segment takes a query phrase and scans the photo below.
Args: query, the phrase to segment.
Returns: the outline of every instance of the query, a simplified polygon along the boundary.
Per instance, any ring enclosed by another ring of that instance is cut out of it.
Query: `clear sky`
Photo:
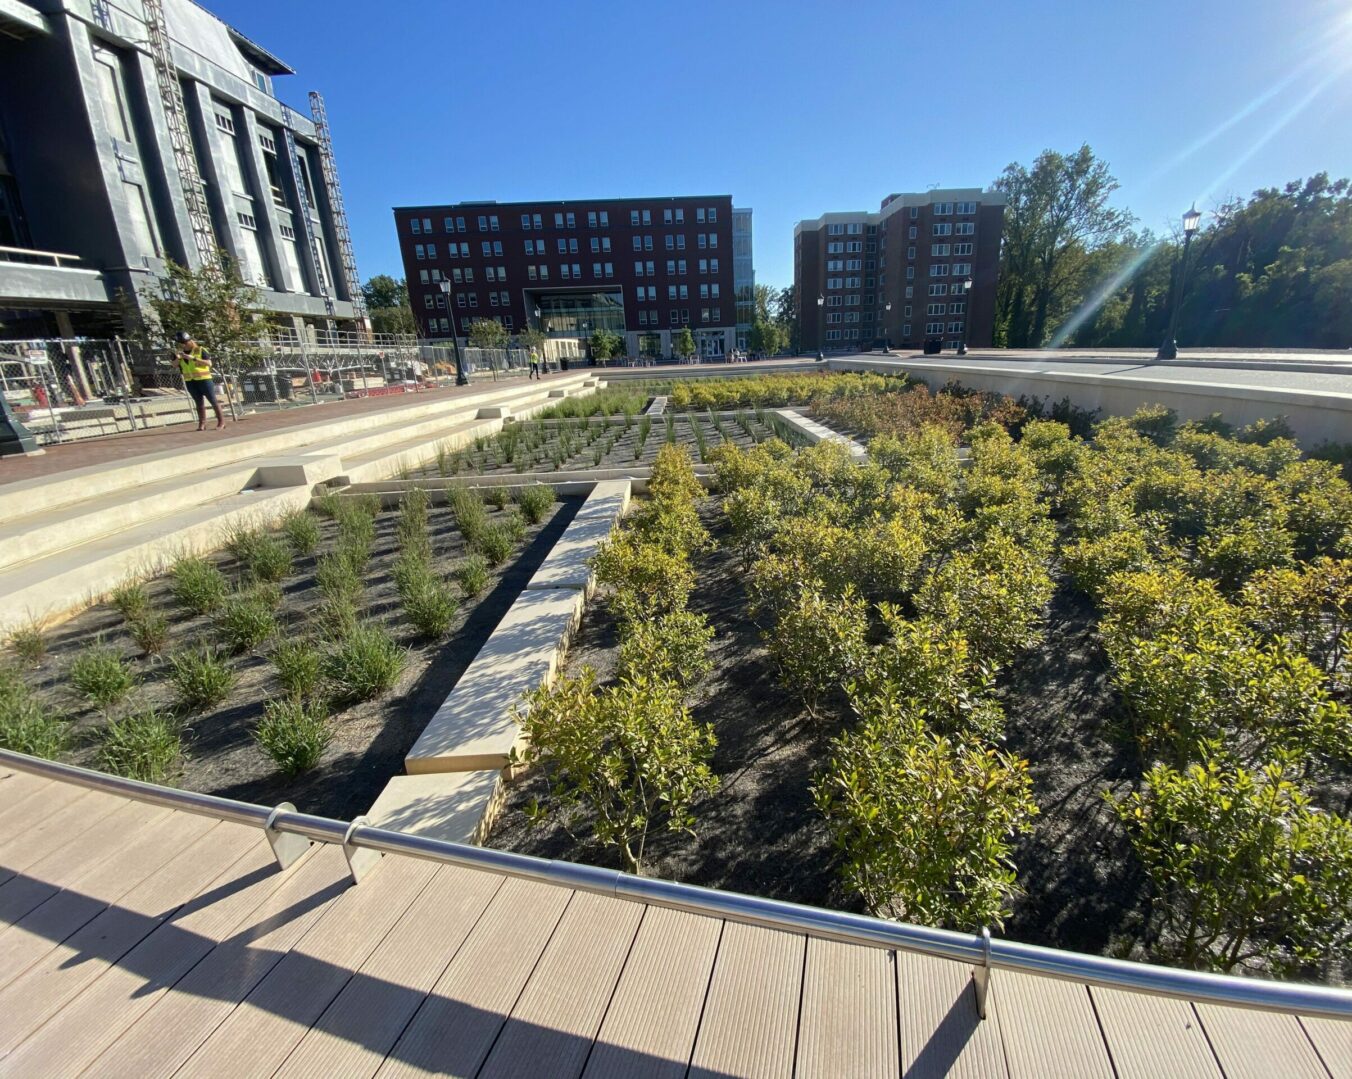
[[[722,193],[753,209],[756,279],[775,285],[791,284],[793,223],[832,210],[874,209],[890,191],[988,185],[1011,160],[1029,164],[1041,150],[1090,144],[1122,182],[1116,201],[1161,232],[1194,200],[1207,211],[1223,198],[1322,171],[1352,176],[1352,0],[1087,0],[965,0],[961,3],[807,2],[651,2],[412,0],[204,0],[206,6],[287,61],[300,74],[276,79],[280,98],[305,112],[309,88],[325,93],[360,273],[402,275],[390,208],[469,199],[573,198]]]

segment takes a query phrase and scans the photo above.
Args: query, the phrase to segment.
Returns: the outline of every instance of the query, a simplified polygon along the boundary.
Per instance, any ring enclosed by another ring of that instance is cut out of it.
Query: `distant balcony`
[[[17,308],[82,307],[107,305],[111,301],[106,281],[101,271],[84,267],[79,256],[24,248],[0,247],[0,307]]]

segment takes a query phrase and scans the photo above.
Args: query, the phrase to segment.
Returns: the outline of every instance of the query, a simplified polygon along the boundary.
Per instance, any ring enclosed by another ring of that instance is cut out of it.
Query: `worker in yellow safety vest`
[[[211,360],[206,352],[187,331],[181,331],[176,335],[179,346],[177,356],[181,374],[187,389],[196,406],[198,420],[197,431],[205,430],[206,419],[206,403],[209,401],[215,413],[217,430],[224,426],[224,417],[216,396],[215,384],[212,378]]]

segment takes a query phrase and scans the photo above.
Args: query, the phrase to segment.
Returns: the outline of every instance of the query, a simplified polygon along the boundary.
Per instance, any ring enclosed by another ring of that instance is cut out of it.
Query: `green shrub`
[[[312,697],[319,687],[322,671],[322,655],[310,641],[304,638],[283,637],[274,647],[270,655],[279,683],[292,697]]]
[[[239,563],[246,564],[250,561],[254,551],[259,543],[263,540],[264,536],[260,528],[255,525],[245,525],[237,524],[232,526],[227,534],[225,546]]]
[[[341,701],[356,702],[374,698],[392,687],[407,664],[407,653],[394,642],[381,626],[370,624],[358,625],[325,659],[324,674],[334,685]]]
[[[842,872],[847,888],[861,896],[870,911],[877,915],[970,932],[988,925],[1001,925],[1017,888],[1012,853],[1014,836],[1030,830],[1030,819],[1036,812],[1025,762],[971,741],[935,735],[918,718],[870,717],[834,741],[829,765],[812,790],[818,807],[824,813],[843,858]]]
[[[485,488],[482,493],[485,502],[500,510],[505,508],[510,499],[510,494],[507,488],[499,485]]]
[[[294,696],[288,698],[268,700],[265,704],[265,715],[255,729],[254,736],[261,747],[285,775],[292,776],[315,767],[334,736],[326,708],[322,702]]]
[[[428,494],[418,487],[406,492],[396,530],[401,549],[406,554],[415,554],[425,557],[431,557],[431,544],[427,533],[428,519]]]
[[[314,613],[315,624],[320,634],[329,641],[340,641],[348,637],[360,623],[361,613],[355,601],[350,596],[335,596],[324,600],[316,609]]]
[[[473,546],[488,527],[488,516],[481,497],[478,491],[470,488],[450,488],[448,494],[452,514],[457,528],[468,545]]]
[[[231,598],[217,617],[216,628],[219,641],[232,652],[238,654],[255,649],[273,636],[277,631],[277,623],[271,607],[264,601],[246,594],[242,594]]]
[[[176,774],[182,752],[180,727],[173,718],[152,709],[138,712],[108,723],[100,734],[99,763],[102,771],[150,783],[165,783]]]
[[[517,497],[517,502],[526,521],[533,525],[541,521],[555,501],[555,491],[550,487],[542,483],[521,489]]]
[[[140,618],[148,611],[150,604],[149,595],[143,584],[136,582],[127,582],[117,587],[111,594],[109,602],[123,617],[128,622],[133,622]]]
[[[477,596],[487,585],[490,576],[487,561],[479,554],[470,554],[463,561],[456,571],[456,577],[465,596],[470,597]]]
[[[490,566],[497,566],[503,563],[511,554],[515,544],[510,531],[505,525],[500,524],[487,527],[478,536],[473,546],[480,553]]]
[[[868,627],[867,606],[849,587],[840,598],[829,597],[813,587],[805,587],[778,612],[772,627],[763,633],[770,656],[778,668],[782,681],[801,695],[809,713],[816,718],[822,696],[852,681],[864,659]]]
[[[622,532],[602,542],[593,561],[599,583],[613,589],[612,602],[621,619],[632,622],[655,617],[684,607],[694,584],[694,576],[687,559],[641,540],[631,533]]]
[[[336,520],[343,502],[336,490],[324,490],[313,498],[312,507],[319,516],[327,519]]]
[[[5,669],[0,671],[0,748],[48,759],[56,759],[65,748],[69,740],[67,724],[40,699],[29,691],[16,671]]]
[[[128,629],[131,638],[145,656],[159,656],[167,643],[169,632],[169,625],[167,617],[155,611],[146,611],[139,617],[129,622]]]
[[[172,590],[179,603],[194,614],[206,614],[219,608],[225,601],[229,593],[229,585],[225,577],[215,565],[200,557],[187,557],[177,562],[172,569]]]
[[[255,580],[262,582],[279,582],[291,572],[292,564],[292,552],[286,541],[277,536],[265,535],[258,538],[250,553],[247,562],[248,571]]]
[[[403,596],[403,612],[422,638],[430,640],[439,639],[446,634],[453,622],[459,607],[459,601],[444,582],[434,579],[424,581]]]
[[[709,767],[716,741],[710,726],[696,724],[682,703],[679,688],[675,684],[647,678],[627,679],[597,691],[594,671],[586,667],[578,678],[562,678],[552,687],[540,687],[527,697],[521,720],[527,740],[526,762],[542,765],[549,784],[549,803],[535,812],[537,817],[550,810],[587,819],[601,843],[618,848],[627,871],[641,873],[648,833],[658,827],[694,834],[693,803],[717,789],[717,780]]]
[[[321,532],[319,520],[315,515],[307,510],[298,510],[287,515],[282,522],[282,531],[295,554],[303,556],[313,554],[319,543]]]
[[[1277,972],[1296,972],[1303,963],[1317,963],[1343,953],[1352,937],[1352,824],[1346,818],[1317,810],[1287,777],[1288,765],[1275,761],[1256,771],[1227,767],[1212,761],[1179,771],[1160,765],[1148,772],[1142,790],[1111,802],[1149,879],[1154,899],[1151,910],[1160,923],[1157,951],[1160,957],[1196,968],[1229,971],[1258,960]]]
[[[618,660],[618,672],[621,677],[635,678],[643,676],[676,683],[687,689],[700,683],[712,671],[712,661],[707,653],[715,632],[704,616],[685,610],[677,610],[653,619],[627,624],[622,631]]]
[[[200,644],[172,653],[169,658],[170,678],[175,688],[179,705],[187,710],[204,710],[224,701],[235,683],[235,673],[224,658],[211,645]]]
[[[315,574],[316,585],[322,595],[328,600],[345,600],[354,601],[361,596],[363,589],[361,569],[355,564],[355,560],[343,551],[334,551],[319,558]]]
[[[47,654],[47,646],[41,623],[34,620],[13,630],[8,639],[9,648],[27,665],[34,666],[40,664]]]
[[[100,642],[86,647],[72,662],[69,671],[69,679],[75,690],[90,703],[105,710],[125,699],[136,684],[135,676],[115,651]]]

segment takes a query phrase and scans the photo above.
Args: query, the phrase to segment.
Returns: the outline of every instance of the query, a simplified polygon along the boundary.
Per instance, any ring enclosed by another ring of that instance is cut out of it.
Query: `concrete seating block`
[[[480,408],[477,413],[477,419],[507,419],[511,414],[511,408],[504,406],[497,407],[488,407]]]
[[[521,734],[513,714],[524,693],[553,681],[568,640],[580,621],[584,600],[581,592],[569,589],[523,590],[405,757],[406,770],[410,775],[505,768]]]
[[[598,483],[527,585],[527,589],[578,589],[588,598],[594,589],[594,574],[588,562],[596,553],[598,545],[609,536],[614,525],[626,509],[631,485],[626,480]]]
[[[505,798],[505,787],[500,770],[485,770],[392,777],[367,814],[374,826],[390,830],[464,844],[481,844],[491,828]]]
[[[265,459],[258,464],[254,477],[254,486],[265,488],[300,487],[311,487],[336,477],[342,472],[342,462],[340,456],[315,454]]]
[[[547,396],[552,399],[568,397],[568,391],[563,389],[548,390]]]

